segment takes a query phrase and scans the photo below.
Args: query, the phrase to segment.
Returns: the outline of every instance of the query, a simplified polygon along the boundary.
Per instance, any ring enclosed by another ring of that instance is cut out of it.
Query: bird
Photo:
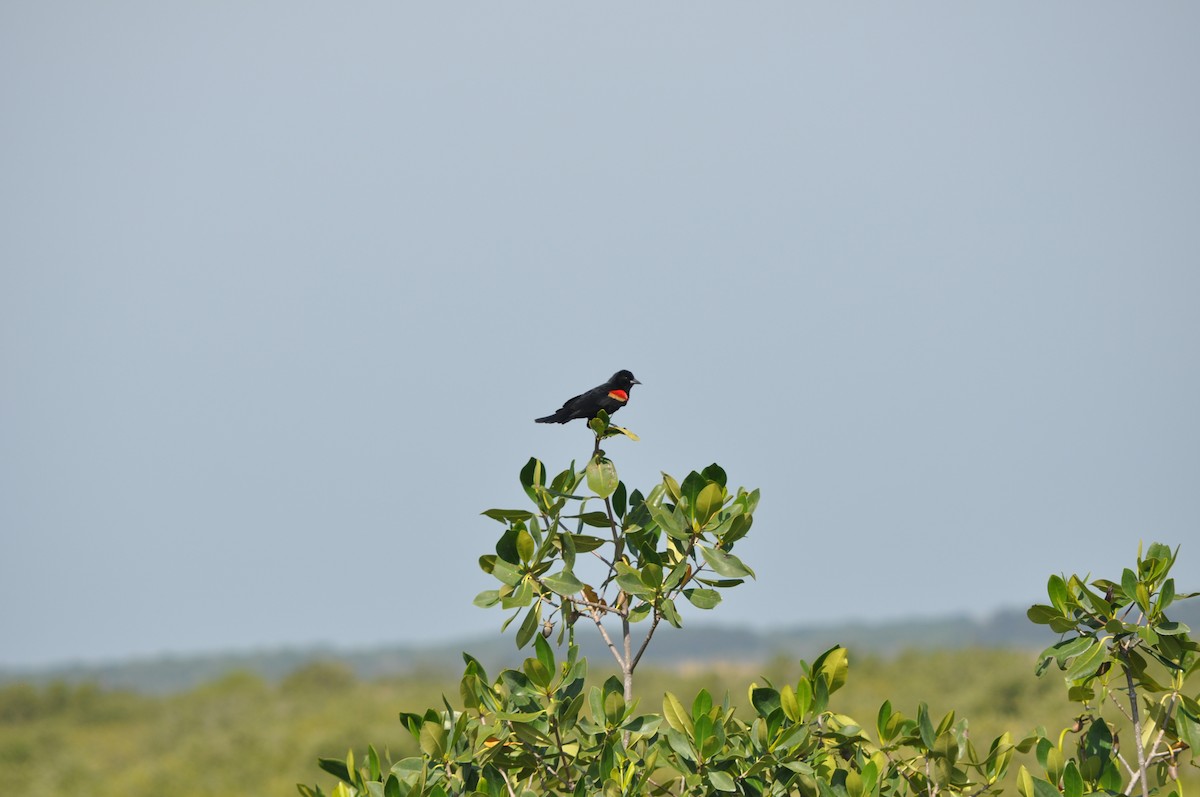
[[[550,415],[535,419],[535,423],[556,423],[563,424],[578,418],[589,420],[595,417],[600,410],[605,410],[610,416],[627,403],[633,384],[641,384],[629,370],[619,370],[606,382],[566,401],[560,409]]]

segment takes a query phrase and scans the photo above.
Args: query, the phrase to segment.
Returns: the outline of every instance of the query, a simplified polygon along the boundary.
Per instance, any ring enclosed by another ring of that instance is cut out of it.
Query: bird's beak
[[[632,381],[633,384],[642,384],[640,381],[635,378]]]

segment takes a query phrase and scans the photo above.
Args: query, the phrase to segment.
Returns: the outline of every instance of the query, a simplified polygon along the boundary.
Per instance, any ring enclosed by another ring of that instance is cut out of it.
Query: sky
[[[608,452],[631,488],[720,462],[733,484],[763,491],[754,529],[736,551],[758,573],[713,612],[687,611],[685,621],[769,627],[993,612],[1038,601],[1052,572],[1119,578],[1143,540],[1180,545],[1179,590],[1200,589],[1200,65],[1200,7],[1187,3],[834,4],[821,2],[576,4],[10,2],[0,8],[0,667],[329,643],[344,648],[497,634],[504,614],[471,605],[494,582],[476,566],[502,528],[481,511],[523,505],[517,473],[531,455],[558,469],[591,454],[587,429],[531,422],[624,367],[641,380],[617,420],[642,438],[611,441]]]

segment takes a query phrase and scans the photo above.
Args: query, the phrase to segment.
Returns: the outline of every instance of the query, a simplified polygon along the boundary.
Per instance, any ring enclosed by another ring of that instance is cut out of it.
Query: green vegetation
[[[90,686],[16,684],[0,689],[0,794],[19,794],[26,797],[136,795],[202,796],[294,793],[296,778],[321,754],[357,743],[364,733],[381,740],[398,739],[397,751],[413,752],[398,733],[396,706],[433,701],[447,684],[419,675],[401,680],[358,681],[344,666],[318,663],[303,667],[275,685],[247,673],[235,673],[190,691],[170,696],[147,696],[125,691],[103,691]]]
[[[36,797],[124,797],[295,794],[295,781],[305,777],[319,756],[355,747],[366,737],[395,758],[419,754],[417,744],[396,719],[401,710],[440,703],[442,695],[458,695],[458,674],[428,674],[382,679],[356,680],[343,665],[317,663],[303,667],[275,685],[248,674],[234,674],[177,695],[148,696],[81,685],[11,685],[0,689],[0,793]],[[1030,677],[1035,656],[1026,651],[969,650],[949,652],[908,652],[895,657],[851,657],[853,676],[838,696],[843,710],[853,716],[871,716],[886,696],[907,713],[914,713],[920,700],[929,699],[936,714],[955,706],[972,721],[971,731],[987,738],[1003,729],[1069,722],[1075,714],[1055,681]],[[691,695],[706,687],[712,694],[744,695],[746,683],[765,676],[778,683],[793,681],[801,671],[796,660],[776,659],[760,667],[667,669],[643,668],[637,688],[644,704],[653,705],[667,691]],[[321,787],[331,792],[337,779],[324,775]],[[600,685],[612,672],[597,672],[590,685]]]
[[[1200,650],[1174,608],[1181,595],[1170,575],[1178,551],[1154,543],[1114,580],[1051,575],[1047,603],[1030,607],[1027,619],[1059,635],[1042,653],[918,649],[893,657],[858,656],[838,645],[806,662],[781,657],[753,668],[669,671],[639,666],[661,623],[680,627],[679,600],[709,610],[754,572],[732,549],[750,530],[758,492],[727,489],[725,472],[714,464],[677,481],[668,475],[646,493],[627,490],[599,444],[613,435],[635,436],[600,417],[591,423],[597,445],[582,472],[570,466],[549,481],[542,463],[531,459],[520,479],[533,508],[486,511],[504,527],[495,549],[479,562],[500,584],[476,597],[478,605],[505,609],[519,649],[532,648],[532,657],[492,679],[470,654],[460,679],[437,674],[363,681],[343,665],[311,663],[276,684],[242,671],[176,696],[154,697],[81,685],[15,685],[0,689],[0,792],[27,795],[210,795],[283,793],[314,757],[350,748],[345,758],[319,758],[325,780],[298,788],[307,797],[490,795],[800,795],[804,797],[975,797],[1015,790],[1022,797],[1082,797],[1093,794],[1183,797],[1196,782],[1193,751],[1200,742],[1200,705],[1193,681]],[[577,629],[603,638],[608,659],[589,663],[576,644]]]
[[[420,749],[419,754],[393,756],[368,745],[364,755],[321,759],[320,767],[339,779],[332,797],[444,797],[451,794],[512,795],[797,795],[808,797],[974,797],[1014,784],[1022,797],[1083,797],[1087,794],[1184,794],[1181,768],[1192,764],[1191,752],[1200,742],[1200,696],[1186,691],[1200,660],[1188,626],[1166,615],[1180,595],[1170,574],[1177,552],[1155,543],[1115,580],[1050,576],[1047,604],[1032,606],[1027,617],[1061,636],[1038,657],[1037,674],[1061,671],[1076,716],[1058,733],[1038,728],[1000,731],[987,743],[953,707],[941,715],[922,699],[914,712],[888,696],[860,722],[835,698],[849,680],[849,651],[837,645],[782,678],[750,682],[740,709],[728,693],[715,701],[709,686],[678,698],[679,685],[641,706],[633,676],[662,621],[680,628],[679,600],[708,611],[755,572],[732,551],[751,529],[759,491],[727,488],[725,471],[715,463],[678,481],[667,474],[649,492],[628,491],[600,444],[610,436],[633,436],[601,414],[590,423],[596,446],[583,472],[571,465],[547,483],[543,463],[533,458],[519,474],[532,509],[490,509],[484,513],[505,526],[493,553],[480,557],[480,567],[501,583],[476,597],[477,605],[510,611],[503,628],[515,623],[517,648],[533,647],[533,656],[491,680],[478,660],[466,654],[457,709],[448,699],[422,712],[401,712],[400,720]],[[589,686],[589,664],[576,643],[577,625],[602,637],[619,674]],[[1019,711],[1020,685],[1008,681],[986,704],[1008,717]],[[322,788],[300,785],[304,797],[324,797]],[[556,631],[565,659],[547,641]],[[946,700],[945,682],[932,693]],[[947,682],[964,677],[952,669]]]

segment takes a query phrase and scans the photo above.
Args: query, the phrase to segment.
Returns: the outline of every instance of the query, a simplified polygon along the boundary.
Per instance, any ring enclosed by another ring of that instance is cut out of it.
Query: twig
[[[633,661],[633,667],[636,668],[652,637],[661,619],[661,614],[655,612],[651,625],[646,636],[636,654]]]
[[[1118,703],[1118,694],[1113,688],[1106,688],[1106,691],[1111,699],[1112,705],[1114,705],[1119,712],[1128,720],[1132,722],[1132,718],[1129,713],[1119,701]]]
[[[1145,751],[1142,744],[1142,731],[1138,703],[1138,697],[1132,671],[1128,657],[1128,650],[1123,646],[1118,649],[1122,662],[1122,667],[1125,673],[1130,704],[1131,719],[1133,726],[1133,734],[1139,768],[1138,776],[1141,786],[1142,797],[1148,797],[1149,793],[1147,780]]]
[[[589,614],[609,649],[620,667],[624,670],[626,665],[617,647],[603,626],[601,612],[594,608],[589,608]]]
[[[577,604],[601,613],[610,614],[615,614],[622,617],[627,616],[628,610],[622,609],[609,605],[591,602],[585,599],[576,598],[572,596],[571,600]]]

